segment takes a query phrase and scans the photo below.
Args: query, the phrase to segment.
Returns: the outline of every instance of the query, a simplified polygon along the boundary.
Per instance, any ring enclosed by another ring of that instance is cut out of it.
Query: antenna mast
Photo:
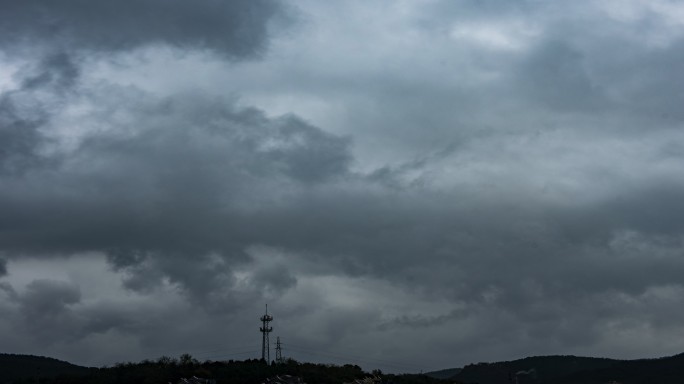
[[[270,351],[269,334],[272,330],[272,327],[269,327],[269,322],[273,320],[272,316],[268,315],[267,304],[266,305],[266,311],[264,315],[260,319],[262,322],[262,327],[259,328],[262,334],[262,354],[261,359],[270,365]]]
[[[285,362],[284,361],[282,357],[282,348],[279,336],[277,337],[276,346],[276,363],[278,364],[282,364]]]

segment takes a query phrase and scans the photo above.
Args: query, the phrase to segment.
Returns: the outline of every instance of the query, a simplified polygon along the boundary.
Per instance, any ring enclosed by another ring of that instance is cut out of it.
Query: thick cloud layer
[[[299,2],[297,16],[277,2],[203,2],[188,4],[145,1],[133,4],[12,2],[5,5],[2,46],[7,55],[0,62],[6,80],[0,98],[0,325],[3,344],[27,354],[38,350],[91,365],[191,351],[203,358],[256,357],[259,340],[255,322],[268,300],[290,357],[320,361],[355,362],[370,368],[410,371],[545,353],[637,357],[682,352],[684,345],[671,336],[681,332],[684,261],[682,251],[684,141],[679,80],[684,9],[671,2],[582,2],[562,5],[531,2],[444,2],[383,4]],[[218,334],[227,341],[209,352]]]
[[[229,57],[254,56],[262,50],[267,39],[269,20],[280,11],[281,5],[274,1],[266,0],[238,1],[204,1],[198,4],[176,1],[147,0],[143,1],[119,1],[115,2],[70,0],[57,3],[37,0],[18,2],[8,0],[0,3],[2,21],[0,44],[17,50],[36,49],[79,51],[83,50],[102,53],[132,50],[154,44],[170,45],[179,49],[210,50]]]

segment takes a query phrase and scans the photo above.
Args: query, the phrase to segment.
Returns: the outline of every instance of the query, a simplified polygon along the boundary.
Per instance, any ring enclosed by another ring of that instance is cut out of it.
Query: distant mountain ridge
[[[0,354],[0,383],[4,384],[22,380],[31,379],[50,378],[62,375],[78,375],[87,373],[90,368],[82,367],[63,361],[48,357],[28,355],[6,354]]]
[[[509,384],[513,383],[522,384],[604,384],[608,383],[631,384],[679,384],[684,383],[684,354],[654,359],[622,360],[572,356],[545,356],[529,357],[511,361],[471,364],[464,367],[454,375],[447,379],[466,384]],[[449,370],[443,370],[435,372],[445,372]]]

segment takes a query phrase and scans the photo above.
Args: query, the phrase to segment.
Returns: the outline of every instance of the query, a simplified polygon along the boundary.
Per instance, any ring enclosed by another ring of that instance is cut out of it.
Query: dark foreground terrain
[[[94,368],[81,367],[51,358],[25,355],[0,354],[0,384],[25,384],[29,383],[52,384],[126,384],[179,383],[184,378],[198,377],[213,380],[218,384],[259,384],[277,376],[292,375],[307,384],[339,384],[365,380],[367,384],[512,384],[671,384],[684,384],[684,354],[654,359],[622,360],[568,356],[553,356],[531,357],[512,361],[471,364],[459,369],[455,368],[419,375],[390,375],[379,372],[365,373],[359,366],[346,364],[342,366],[304,363],[291,360],[279,365],[268,365],[258,360],[234,361],[210,361],[200,362],[185,354],[178,359],[166,357],[134,363],[121,363],[112,367]]]
[[[32,384],[156,384],[179,383],[184,378],[196,377],[215,380],[216,384],[259,384],[278,375],[290,375],[300,378],[307,384],[339,384],[376,377],[376,383],[407,384],[445,384],[453,381],[443,381],[423,375],[388,375],[378,372],[366,373],[357,365],[346,365],[342,366],[302,363],[291,360],[279,365],[268,365],[259,360],[233,361],[210,361],[200,362],[185,354],[179,359],[163,357],[153,361],[147,360],[136,363],[121,363],[112,367],[96,368],[81,367],[65,362],[49,358],[36,356],[0,354],[0,384]]]
[[[511,361],[491,363],[481,363],[468,365],[449,378],[452,382],[490,384],[605,384],[609,383],[632,384],[679,384],[684,383],[684,353],[674,356],[652,359],[624,360],[570,356],[552,356],[532,357]]]
[[[90,372],[89,368],[82,367],[52,358],[38,356],[7,354],[0,354],[0,383],[7,383],[24,382],[23,379],[32,378],[44,378],[55,377],[59,375],[70,376],[84,375]]]

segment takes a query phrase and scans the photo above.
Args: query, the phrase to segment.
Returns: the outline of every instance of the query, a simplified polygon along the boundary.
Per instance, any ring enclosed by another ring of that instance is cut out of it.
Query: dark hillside
[[[461,369],[445,370],[429,373],[444,376],[451,376],[447,381],[425,375],[389,375],[376,371],[371,373],[365,372],[357,365],[339,365],[302,363],[288,359],[284,364],[268,365],[258,360],[234,361],[199,361],[186,354],[177,359],[162,357],[153,361],[147,360],[136,363],[122,363],[106,368],[85,368],[51,358],[35,356],[0,354],[0,384],[121,384],[178,383],[181,379],[194,376],[216,380],[216,384],[257,384],[279,375],[289,375],[300,378],[307,384],[341,384],[355,381],[359,382],[381,384],[452,384],[457,383],[500,384],[603,384],[616,382],[623,384],[684,384],[684,354],[655,359],[623,360],[569,356],[553,356],[533,357],[504,362],[471,364]]]
[[[613,381],[625,384],[650,384],[654,383],[663,384],[677,384],[684,383],[684,354],[675,355],[675,356],[653,359],[645,359],[625,361],[608,368],[574,373],[557,381],[558,384],[587,384],[613,382]]]
[[[511,361],[491,363],[479,363],[465,366],[453,379],[466,383],[493,384],[510,384],[517,377],[519,384],[537,384],[555,382],[560,378],[579,372],[611,368],[622,361],[618,360],[570,356],[545,356],[541,357],[532,357]]]
[[[622,360],[568,356],[531,357],[513,361],[490,363],[479,363],[466,366],[453,379],[466,383],[491,384],[508,384],[516,382],[520,384],[602,384],[614,382],[624,384],[679,384],[684,383],[684,353],[673,356],[654,359]]]
[[[199,361],[186,354],[177,359],[162,357],[156,360],[145,360],[138,363],[119,363],[112,367],[98,368],[83,368],[52,359],[13,355],[15,366],[9,357],[7,366],[14,372],[12,376],[4,376],[5,371],[0,371],[1,378],[0,383],[27,384],[128,384],[180,383],[183,378],[197,377],[215,380],[217,384],[258,384],[278,376],[289,375],[302,379],[305,384],[339,384],[355,382],[386,384],[453,384],[453,381],[446,382],[423,375],[387,375],[380,372],[366,373],[359,366],[347,364],[342,366],[323,364],[301,363],[289,359],[283,364],[268,365],[258,360],[234,361]],[[33,374],[39,370],[44,378],[39,379]]]
[[[28,355],[0,354],[0,383],[4,384],[26,379],[52,378],[61,375],[82,375],[87,373],[90,369],[66,362],[51,358],[39,356]]]

